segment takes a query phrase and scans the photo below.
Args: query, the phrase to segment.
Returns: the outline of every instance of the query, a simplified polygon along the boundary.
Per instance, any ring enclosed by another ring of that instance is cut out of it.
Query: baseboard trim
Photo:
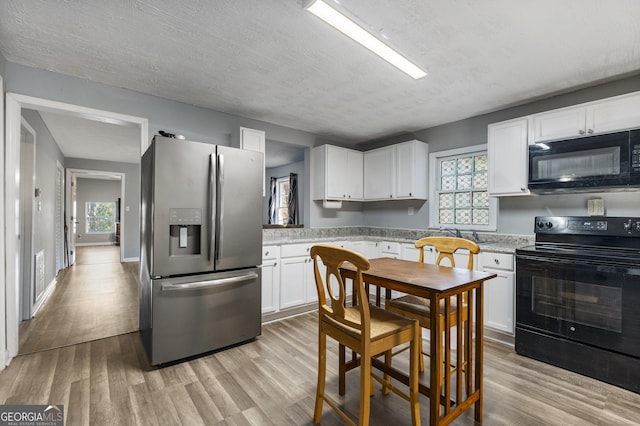
[[[31,317],[33,318],[38,312],[41,308],[45,304],[49,297],[53,292],[57,284],[57,278],[54,278],[47,287],[45,293],[38,304],[35,307],[33,312],[32,313]]]

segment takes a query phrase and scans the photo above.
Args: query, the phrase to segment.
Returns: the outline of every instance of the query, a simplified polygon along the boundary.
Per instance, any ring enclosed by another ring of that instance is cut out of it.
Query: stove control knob
[[[544,223],[540,221],[541,222],[537,222],[537,226],[538,228],[542,228],[544,227]]]
[[[640,232],[640,222],[635,222],[634,226],[634,230]]]
[[[551,222],[547,222],[546,224],[547,228],[551,228],[553,227],[553,223]]]
[[[630,218],[628,221],[623,223],[623,227],[625,231],[630,232],[632,231],[632,222]]]

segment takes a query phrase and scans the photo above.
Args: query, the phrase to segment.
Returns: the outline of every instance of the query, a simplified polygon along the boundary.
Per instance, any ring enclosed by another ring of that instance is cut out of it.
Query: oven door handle
[[[561,265],[575,265],[596,267],[597,266],[606,266],[616,268],[622,268],[637,271],[639,266],[612,261],[614,262],[601,259],[595,261],[592,259],[579,259],[562,257],[556,258],[543,256],[527,255],[516,255],[516,268],[518,263],[533,261],[543,263]],[[638,275],[638,271],[632,274],[634,275]]]

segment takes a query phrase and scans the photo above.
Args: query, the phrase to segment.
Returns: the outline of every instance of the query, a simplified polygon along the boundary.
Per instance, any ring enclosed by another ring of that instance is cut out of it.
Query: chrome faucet
[[[441,232],[442,231],[446,232],[458,238],[462,238],[462,236],[460,230],[457,228],[441,228]]]

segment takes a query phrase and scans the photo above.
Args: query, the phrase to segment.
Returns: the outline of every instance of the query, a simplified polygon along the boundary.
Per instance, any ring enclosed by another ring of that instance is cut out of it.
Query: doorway
[[[68,104],[22,95],[6,93],[6,112],[5,189],[5,210],[0,213],[3,217],[6,227],[5,231],[6,269],[5,303],[0,305],[0,329],[6,330],[6,339],[3,343],[0,364],[0,369],[4,367],[12,357],[18,353],[19,342],[20,300],[20,260],[21,256],[19,212],[20,190],[15,159],[19,158],[20,142],[21,114],[22,107],[39,111],[60,112],[107,123],[121,123],[128,126],[134,126],[138,129],[140,138],[140,151],[144,150],[149,143],[148,138],[148,121],[143,118],[130,116]]]
[[[19,189],[20,197],[18,218],[19,222],[19,259],[18,280],[21,284],[20,299],[20,321],[31,319],[39,296],[37,287],[38,281],[34,267],[37,267],[33,254],[33,232],[34,206],[36,196],[35,191],[35,176],[36,132],[23,117],[21,120],[19,160]]]

